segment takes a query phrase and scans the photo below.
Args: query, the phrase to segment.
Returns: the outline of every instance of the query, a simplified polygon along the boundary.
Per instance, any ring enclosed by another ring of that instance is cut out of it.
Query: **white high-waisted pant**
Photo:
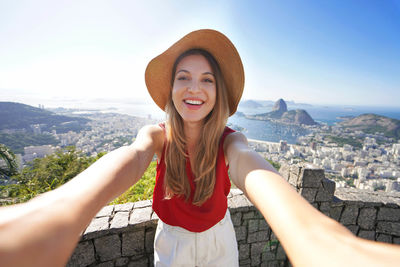
[[[225,217],[219,222],[208,230],[198,233],[189,231],[183,228],[175,226],[170,226],[159,219],[154,241],[154,265],[157,267],[171,266],[176,267],[209,267],[213,266],[218,267],[222,266],[227,267],[234,267],[239,266],[238,261],[238,254],[237,243],[234,230],[229,211],[228,209]]]

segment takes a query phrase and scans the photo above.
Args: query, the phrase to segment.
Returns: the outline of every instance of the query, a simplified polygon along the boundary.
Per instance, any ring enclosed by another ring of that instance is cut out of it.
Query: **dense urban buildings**
[[[344,130],[335,126],[309,126],[311,133],[298,139],[298,144],[289,144],[283,140],[278,143],[267,142],[256,140],[250,140],[250,145],[264,157],[278,163],[287,163],[308,162],[324,169],[327,177],[335,181],[337,187],[354,187],[365,190],[400,191],[400,145],[390,138],[386,138],[381,134],[366,134],[360,131],[354,131]],[[49,145],[24,147],[24,156],[17,155],[17,159],[20,166],[38,157],[43,157],[54,152],[58,148],[68,146],[72,145],[87,155],[94,156],[101,152],[109,152],[121,146],[131,144],[140,128],[147,124],[157,122],[149,118],[134,117],[115,113],[94,113],[83,115],[91,120],[88,124],[90,130],[84,130],[78,133],[73,131],[59,134],[54,131],[50,133],[60,142],[58,147]],[[357,140],[356,146],[343,143],[336,143],[331,140],[333,135],[338,140]],[[39,128],[35,126],[35,130],[39,132]]]
[[[396,143],[391,143],[377,144],[376,140],[372,135],[358,134],[363,135],[364,142],[362,144],[362,148],[356,148],[347,144],[343,144],[343,146],[328,142],[324,142],[320,132],[315,132],[300,139],[301,144],[293,145],[288,144],[284,141],[277,143],[266,142],[254,140],[250,140],[250,145],[265,157],[273,161],[281,164],[286,163],[308,162],[324,169],[327,176],[336,182],[336,187],[344,187],[353,186],[360,189],[371,190],[400,191],[400,144]],[[320,142],[310,141],[315,139],[320,140]]]
[[[140,128],[149,123],[155,123],[153,119],[136,117],[114,113],[96,113],[86,115],[85,117],[91,120],[87,125],[90,130],[84,130],[78,133],[73,131],[59,134],[54,131],[47,134],[52,134],[59,142],[59,146],[44,145],[42,146],[33,146],[25,147],[21,163],[24,164],[36,158],[51,154],[58,148],[69,146],[75,146],[77,150],[81,151],[90,156],[95,156],[101,152],[109,152],[119,147],[132,143]]]

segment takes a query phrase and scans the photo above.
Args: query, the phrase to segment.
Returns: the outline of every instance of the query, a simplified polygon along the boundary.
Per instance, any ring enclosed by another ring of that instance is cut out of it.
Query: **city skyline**
[[[399,107],[400,87],[400,1],[306,1],[299,3],[288,1],[204,1],[198,3],[177,1],[160,1],[121,1],[117,2],[101,1],[69,2],[36,1],[0,2],[0,36],[4,37],[0,45],[0,96],[3,101],[23,101],[23,99],[83,99],[121,99],[151,102],[144,83],[144,70],[149,60],[163,51],[174,42],[190,31],[202,28],[213,28],[226,34],[236,46],[243,60],[246,76],[246,82],[243,99],[276,100],[280,98],[297,102],[315,104],[327,104],[387,106]]]

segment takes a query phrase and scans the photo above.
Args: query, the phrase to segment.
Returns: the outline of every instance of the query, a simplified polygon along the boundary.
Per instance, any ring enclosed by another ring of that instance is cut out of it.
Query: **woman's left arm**
[[[398,266],[400,259],[400,246],[370,241],[356,237],[346,228],[337,222],[321,213],[300,196],[272,166],[257,153],[248,147],[246,138],[240,133],[233,133],[226,138],[224,148],[229,162],[231,178],[237,187],[242,190],[263,215],[280,241],[293,265],[300,266]]]

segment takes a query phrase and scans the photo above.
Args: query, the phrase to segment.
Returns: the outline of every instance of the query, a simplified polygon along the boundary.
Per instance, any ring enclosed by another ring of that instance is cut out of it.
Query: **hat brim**
[[[235,113],[239,102],[243,92],[244,84],[244,71],[242,62],[238,52],[230,40],[224,35],[218,31],[207,29],[203,29],[189,33],[174,44],[164,52],[150,61],[145,72],[145,80],[148,91],[155,102],[162,110],[164,110],[170,94],[171,88],[172,69],[176,59],[183,53],[191,49],[203,49],[213,55],[219,66],[223,76],[228,93],[229,109],[230,116]]]

